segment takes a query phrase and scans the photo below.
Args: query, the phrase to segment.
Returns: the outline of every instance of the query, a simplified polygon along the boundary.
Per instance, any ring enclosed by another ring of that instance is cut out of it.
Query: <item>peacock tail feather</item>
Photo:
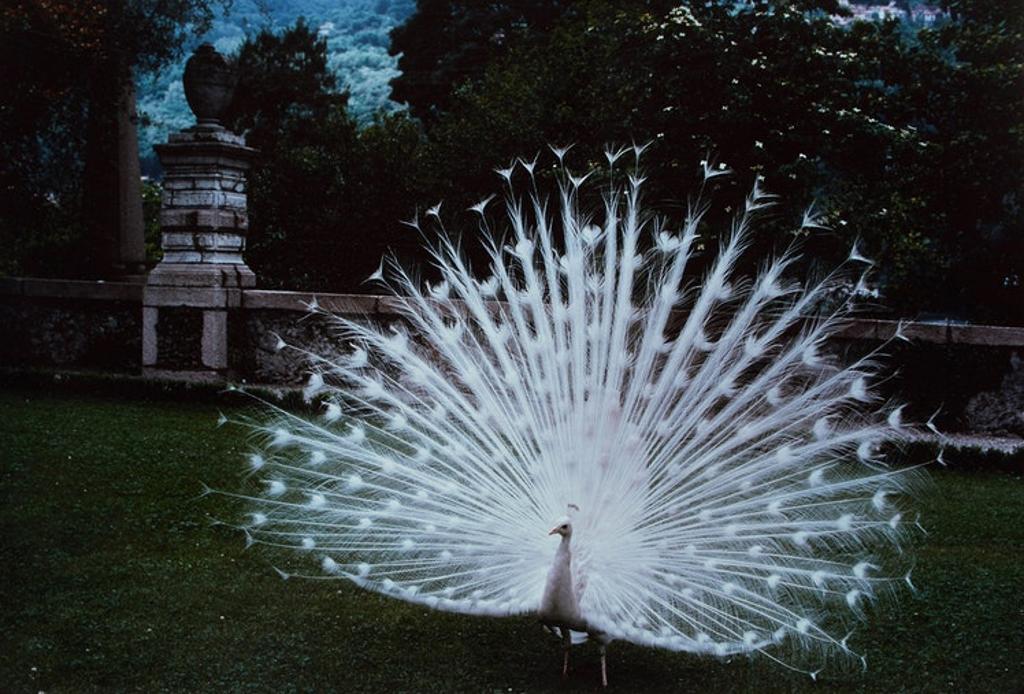
[[[739,270],[756,219],[772,198],[756,184],[713,258],[700,260],[707,205],[698,199],[679,228],[671,229],[643,209],[641,174],[613,175],[622,151],[608,154],[611,175],[599,214],[587,214],[581,199],[591,185],[562,167],[554,202],[537,194],[532,161],[499,171],[509,188],[501,229],[493,229],[490,198],[473,207],[490,267],[483,278],[472,272],[455,236],[444,233],[439,205],[411,224],[433,240],[428,249],[441,281],[424,285],[391,259],[371,278],[388,286],[401,319],[380,325],[318,311],[335,325],[346,356],[329,358],[289,346],[312,365],[305,396],[323,403],[322,416],[297,415],[268,405],[273,414],[251,423],[261,446],[249,459],[261,485],[244,528],[252,542],[295,550],[307,574],[349,580],[363,588],[440,610],[495,616],[536,612],[555,548],[546,528],[573,503],[573,559],[581,611],[589,624],[612,638],[674,650],[721,655],[756,651],[787,664],[830,654],[856,658],[846,637],[870,605],[909,580],[906,538],[915,523],[901,507],[916,477],[910,469],[885,465],[882,445],[899,437],[901,410],[871,392],[881,373],[875,352],[841,366],[825,346],[850,312],[849,300],[825,310],[836,288],[865,261],[855,250],[845,268],[802,286],[786,277],[798,257],[794,250],[765,261],[753,278]],[[511,184],[514,177],[529,177],[531,193],[517,197]],[[705,164],[704,183],[724,172]]]

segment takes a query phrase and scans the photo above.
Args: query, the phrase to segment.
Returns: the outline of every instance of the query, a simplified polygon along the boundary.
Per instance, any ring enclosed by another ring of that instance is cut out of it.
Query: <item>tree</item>
[[[79,239],[72,255],[78,262],[65,269],[84,274],[104,273],[113,262],[110,249],[127,207],[141,207],[141,196],[111,194],[132,185],[138,194],[138,165],[134,142],[132,71],[154,69],[176,54],[188,33],[203,30],[212,16],[209,0],[84,0],[15,0],[0,10],[0,43],[8,79],[20,86],[0,95],[0,125],[4,132],[4,160],[0,167],[3,197],[0,201],[0,223],[16,249],[33,243],[24,237],[39,234],[38,219],[47,219],[59,208],[62,228],[54,234]],[[92,238],[80,238],[83,227]],[[14,269],[19,263],[9,260],[8,267]],[[83,197],[89,200],[89,206],[80,206]]]
[[[446,114],[431,128],[427,170],[437,173],[446,196],[466,195],[455,203],[473,201],[489,187],[488,172],[517,154],[529,156],[549,143],[577,142],[570,164],[579,169],[600,167],[605,143],[654,140],[647,161],[649,199],[677,201],[696,162],[710,155],[749,175],[719,180],[723,195],[739,202],[754,175],[765,175],[768,188],[782,196],[776,218],[759,233],[757,242],[782,247],[793,240],[793,225],[806,205],[816,200],[824,228],[801,234],[807,255],[833,265],[843,259],[856,238],[878,261],[875,278],[883,284],[885,305],[905,315],[929,311],[968,315],[977,320],[1019,321],[1024,254],[1021,249],[1022,68],[1011,47],[1020,45],[1020,31],[1011,23],[966,22],[915,31],[899,23],[855,23],[848,30],[830,20],[831,5],[757,0],[740,6],[714,3],[675,6],[661,13],[643,5],[595,0],[577,4],[574,14],[557,21],[549,35],[513,45],[477,78],[455,89]]]
[[[397,222],[410,207],[417,179],[415,161],[420,138],[417,128],[403,115],[381,116],[361,131],[347,109],[347,94],[337,91],[336,79],[328,67],[326,42],[302,21],[279,35],[266,30],[242,44],[237,59],[241,80],[226,120],[235,130],[246,131],[249,143],[262,150],[249,179],[250,226],[246,258],[264,285],[311,289],[358,290],[389,248],[404,253],[415,241]]]
[[[504,2],[486,2],[479,0],[420,0],[415,13],[403,24],[392,30],[390,54],[401,56],[398,64],[401,74],[391,81],[392,97],[396,101],[408,103],[412,115],[430,124],[448,108],[453,90],[466,81],[480,79],[488,64],[506,53],[509,46],[523,40],[548,33],[556,21],[570,13],[574,3],[562,0],[508,0]]]
[[[233,101],[224,118],[234,130],[246,133],[248,145],[269,151],[275,146],[274,138],[297,120],[311,123],[326,118],[334,111],[344,111],[348,100],[347,94],[338,91],[337,76],[328,68],[327,42],[301,19],[294,26],[278,35],[266,29],[243,43],[234,59],[239,78]]]

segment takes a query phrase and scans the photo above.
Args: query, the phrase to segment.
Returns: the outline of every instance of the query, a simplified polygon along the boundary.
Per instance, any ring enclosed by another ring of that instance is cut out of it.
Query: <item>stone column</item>
[[[118,243],[118,260],[116,268],[127,275],[141,281],[145,272],[145,232],[142,205],[141,173],[138,148],[136,98],[134,82],[130,73],[125,85],[118,113],[119,234]]]
[[[199,48],[186,65],[185,78],[186,95],[198,121],[197,125],[169,136],[169,143],[154,146],[165,171],[160,217],[163,259],[149,274],[143,296],[143,370],[146,375],[216,382],[223,380],[229,371],[228,329],[231,311],[240,307],[242,289],[255,286],[255,276],[243,260],[247,227],[245,175],[256,152],[245,145],[244,138],[225,129],[217,120],[229,102],[234,80],[224,59],[207,44]]]

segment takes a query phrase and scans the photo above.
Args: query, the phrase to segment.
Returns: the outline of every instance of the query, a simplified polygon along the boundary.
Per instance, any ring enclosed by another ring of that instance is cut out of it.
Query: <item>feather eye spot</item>
[[[291,432],[288,431],[282,427],[279,427],[274,430],[270,444],[273,447],[279,448],[287,446],[294,442],[294,437]]]
[[[866,561],[862,561],[855,564],[852,568],[852,572],[855,577],[859,579],[863,579],[867,578],[868,571],[873,568],[875,568],[872,564]]]
[[[872,496],[872,503],[875,509],[881,511],[887,506],[886,497],[891,493],[886,489],[880,489]]]
[[[330,422],[334,422],[341,418],[342,411],[339,405],[333,402],[329,402],[324,405],[325,412],[323,416],[326,421]]]

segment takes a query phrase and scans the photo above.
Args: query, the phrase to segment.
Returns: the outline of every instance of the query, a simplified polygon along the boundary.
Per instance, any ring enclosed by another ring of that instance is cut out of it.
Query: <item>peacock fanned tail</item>
[[[552,202],[537,194],[532,161],[499,171],[509,188],[504,215],[486,200],[472,208],[491,267],[484,277],[473,274],[454,237],[442,231],[428,248],[441,280],[425,286],[390,260],[372,277],[390,287],[399,319],[380,325],[321,312],[338,328],[339,356],[315,355],[290,346],[312,366],[305,396],[323,402],[323,415],[309,416],[277,410],[253,425],[262,448],[249,459],[260,485],[243,529],[253,542],[297,550],[298,572],[349,580],[363,588],[440,610],[495,616],[536,612],[556,545],[545,530],[574,503],[573,559],[581,612],[589,624],[612,638],[673,650],[722,655],[757,651],[792,667],[836,654],[857,659],[846,638],[869,606],[909,579],[905,538],[915,521],[899,508],[915,475],[883,463],[882,446],[900,435],[900,410],[872,393],[880,368],[872,354],[842,367],[825,346],[850,311],[849,300],[825,311],[851,267],[802,287],[786,277],[794,252],[765,261],[754,278],[738,271],[754,220],[771,199],[757,184],[711,260],[699,253],[707,205],[694,203],[681,227],[671,230],[642,209],[640,174],[615,176],[618,152],[609,154],[613,183],[603,184],[603,210],[592,216],[582,211],[581,195],[592,188],[562,167],[560,189]],[[441,226],[440,206],[427,210],[423,226]],[[521,198],[512,191],[514,177],[533,187]],[[491,227],[493,217],[508,217],[499,231]],[[722,172],[706,165],[705,182]],[[855,252],[847,265],[864,265]]]

